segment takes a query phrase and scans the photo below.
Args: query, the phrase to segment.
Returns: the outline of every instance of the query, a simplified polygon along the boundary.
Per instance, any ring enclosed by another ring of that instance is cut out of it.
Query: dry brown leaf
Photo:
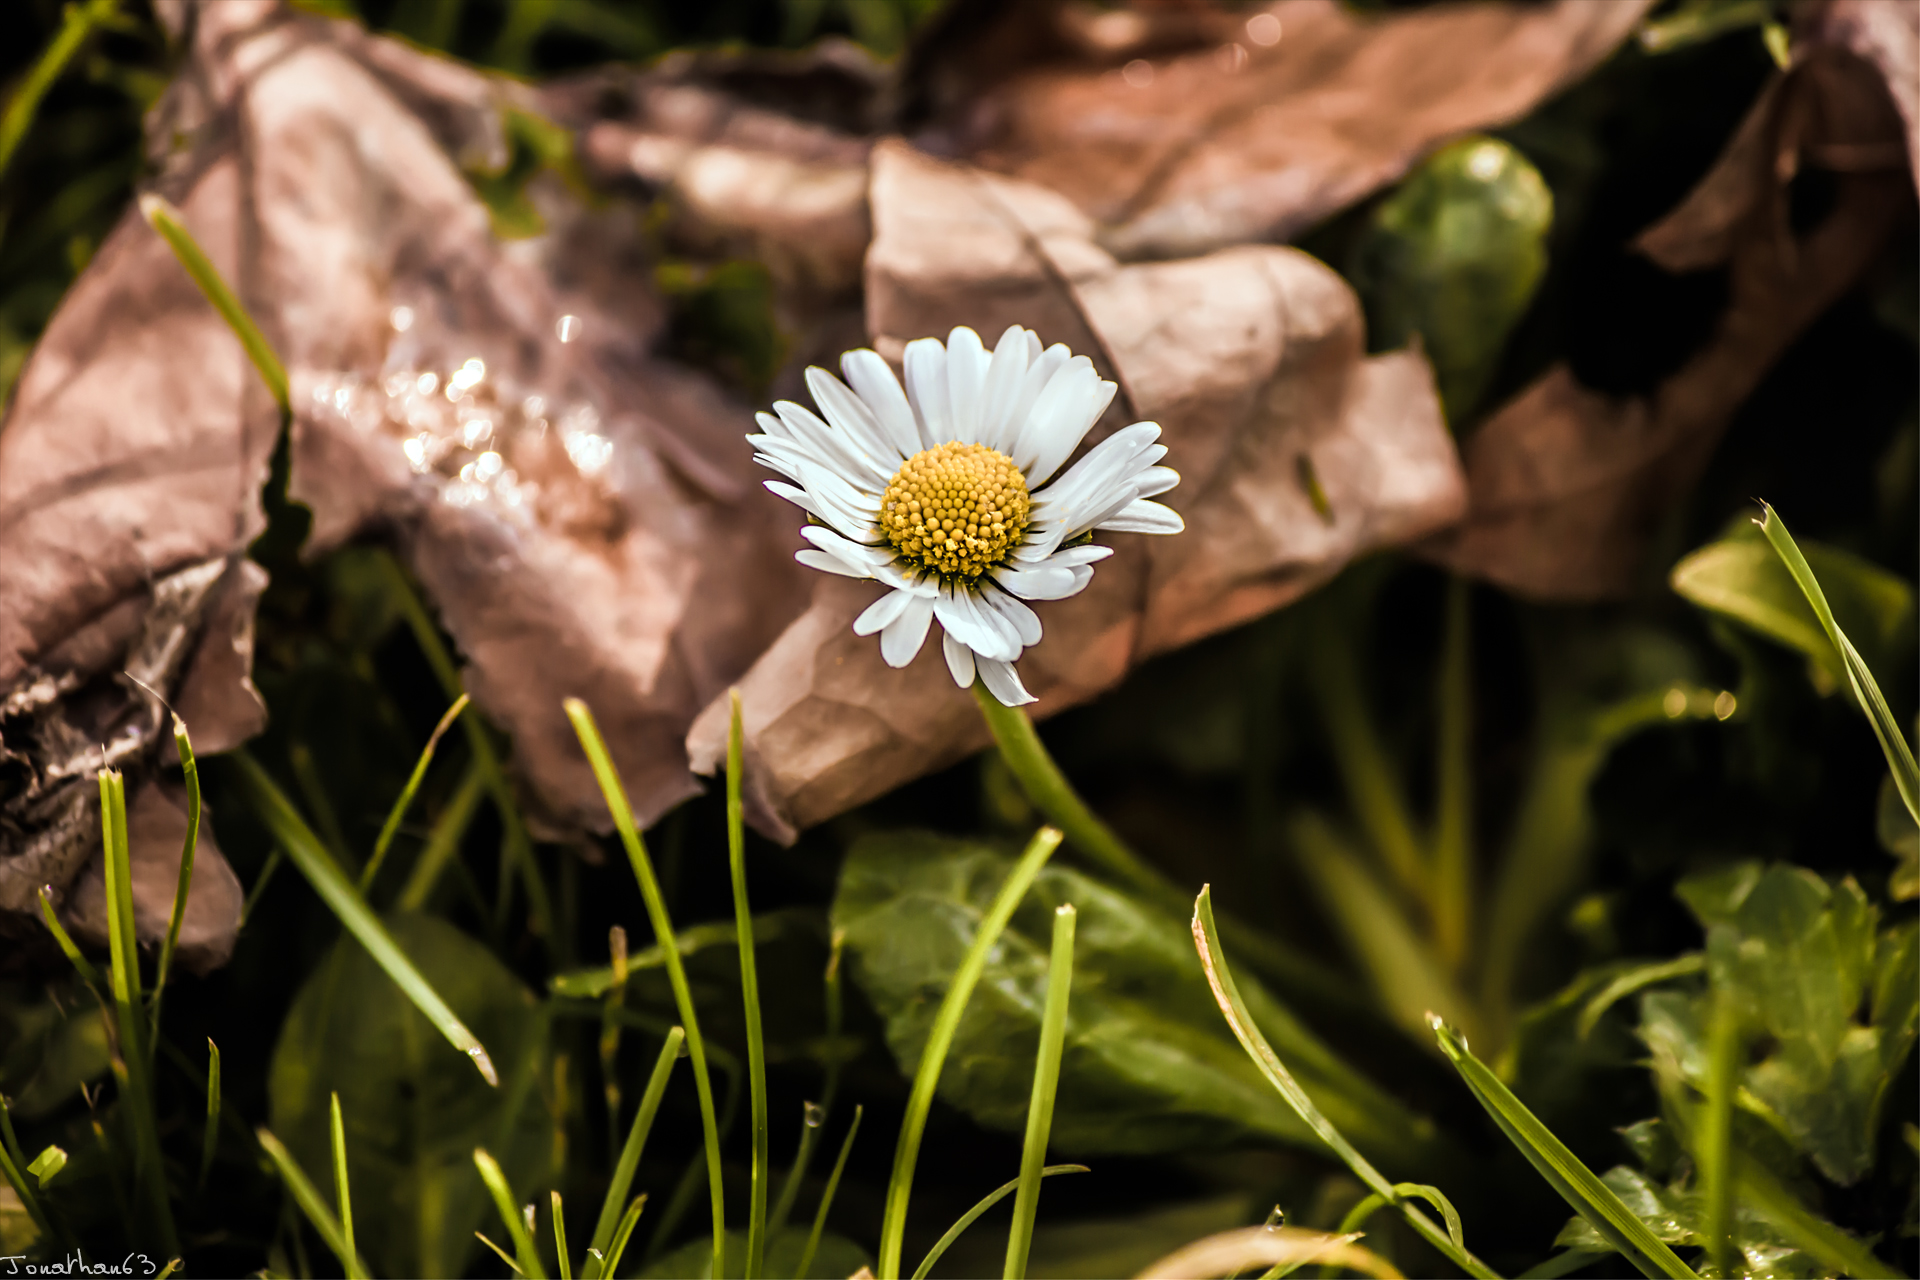
[[[1047,636],[1020,664],[1043,715],[1084,700],[1117,683],[1140,660],[1277,608],[1331,577],[1357,553],[1421,536],[1457,518],[1465,495],[1425,360],[1414,351],[1366,359],[1358,301],[1338,276],[1305,254],[1279,247],[1242,247],[1183,261],[1123,266],[1093,242],[1093,222],[1054,192],[926,156],[895,140],[874,150],[872,200],[876,237],[867,262],[867,309],[876,350],[894,359],[907,341],[966,323],[992,339],[1013,322],[1088,354],[1122,392],[1097,434],[1132,419],[1159,420],[1183,483],[1166,500],[1184,514],[1189,531],[1171,539],[1113,535],[1118,550],[1079,597],[1039,606]],[[749,756],[748,789],[762,828],[784,837],[983,746],[986,734],[968,695],[954,687],[934,645],[903,670],[886,667],[873,640],[852,635],[850,622],[874,596],[873,585],[821,577],[808,610],[783,633],[741,682]],[[724,756],[727,708],[720,699],[703,711],[687,742],[696,770],[711,771]],[[789,552],[800,544],[790,515],[779,540]]]
[[[1513,121],[1599,63],[1629,34],[1649,6],[1648,0],[1558,0],[1544,4],[1464,3],[1387,16],[1361,17],[1333,0],[1281,0],[1256,12],[1198,7],[1176,16],[1148,3],[1118,11],[1059,5],[1048,32],[1040,5],[1013,5],[1006,23],[931,53],[916,75],[936,117],[915,139],[930,149],[966,157],[978,166],[1051,186],[1100,224],[1099,243],[1124,259],[1188,256],[1240,242],[1287,239],[1403,175],[1421,156],[1451,137]],[[1044,48],[1050,35],[1056,55],[1021,66],[1019,57]]]
[[[1611,398],[1580,385],[1565,366],[1556,366],[1485,422],[1463,446],[1472,503],[1465,523],[1429,544],[1434,559],[1539,600],[1585,601],[1625,595],[1636,585],[1649,536],[1667,511],[1692,488],[1737,409],[1787,347],[1873,264],[1889,235],[1913,217],[1904,127],[1875,69],[1839,47],[1802,44],[1792,70],[1768,85],[1710,172],[1680,206],[1642,235],[1637,246],[1670,272],[1727,265],[1730,301],[1708,343],[1648,397]],[[1789,225],[1788,186],[1802,164],[1830,169],[1838,190],[1832,213],[1798,237]]]

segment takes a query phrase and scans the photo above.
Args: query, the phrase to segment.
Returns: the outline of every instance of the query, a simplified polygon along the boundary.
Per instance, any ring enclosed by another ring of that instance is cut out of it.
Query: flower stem
[[[1189,913],[1189,895],[1132,850],[1079,796],[1043,745],[1028,714],[1022,709],[1004,706],[977,679],[971,689],[1003,759],[1031,802],[1074,848],[1102,869],[1179,921]],[[1311,958],[1296,953],[1262,933],[1229,918],[1222,921],[1226,935],[1257,970],[1276,981],[1313,991],[1328,999],[1363,1008],[1368,998],[1350,980]]]

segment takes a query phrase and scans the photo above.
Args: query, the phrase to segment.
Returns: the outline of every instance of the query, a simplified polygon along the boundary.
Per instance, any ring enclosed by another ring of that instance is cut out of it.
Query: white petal
[[[1154,534],[1173,534],[1181,532],[1185,526],[1182,518],[1177,512],[1162,504],[1140,498],[1132,502],[1113,515],[1100,522],[1096,527],[1105,530]]]
[[[818,458],[852,484],[883,489],[897,468],[887,468],[872,454],[857,447],[855,441],[832,427],[805,407],[790,401],[775,402],[774,408],[799,442],[807,446]]]
[[[894,590],[888,592],[863,611],[853,624],[854,634],[863,636],[870,635],[883,629],[902,613],[914,597],[910,592]]]
[[[977,662],[979,677],[998,701],[1007,706],[1021,706],[1037,700],[1026,691],[1011,663],[981,657]]]
[[[943,633],[943,651],[949,670],[958,686],[962,688],[970,688],[975,678],[975,656],[972,650],[957,640],[949,633]]]
[[[1022,601],[1004,591],[989,587],[981,592],[980,599],[983,606],[996,613],[1012,625],[1023,647],[1038,644],[1042,637],[1042,628],[1038,615]]]
[[[916,656],[922,646],[934,613],[934,600],[921,596],[909,595],[907,604],[900,614],[881,631],[881,650],[883,658],[890,666],[897,668],[904,667]]]
[[[1040,441],[1032,469],[1026,472],[1030,485],[1044,485],[1074,451],[1103,414],[1117,393],[1117,384],[1100,379],[1094,372],[1092,384],[1072,410],[1065,413],[1050,436]]]
[[[890,366],[876,353],[868,349],[859,349],[843,354],[842,369],[850,386],[874,415],[888,442],[905,458],[922,449],[913,412]]]
[[[1045,352],[1039,365],[1028,372],[1030,384],[1036,371],[1052,362],[1054,366],[1043,387],[1032,400],[1019,407],[1018,433],[1011,457],[1027,477],[1030,488],[1039,488],[1039,482],[1032,477],[1031,466],[1043,440],[1050,440],[1056,431],[1069,429],[1056,425],[1064,418],[1063,407],[1075,403],[1087,394],[1093,381],[1098,379],[1090,363],[1067,358],[1064,362],[1053,362],[1056,352],[1064,353],[1066,348],[1057,346]]]
[[[946,349],[937,339],[927,338],[907,343],[904,359],[908,399],[914,412],[922,449],[953,440],[948,416]]]
[[[1083,544],[1059,549],[1038,562],[1033,567],[1050,567],[1065,568],[1096,563],[1112,555],[1115,549],[1110,546],[1093,544]]]
[[[975,607],[969,591],[943,584],[934,605],[935,613],[944,629],[979,654],[1003,659],[1017,656],[1018,647],[1009,636],[1003,636],[997,624],[981,614]]]
[[[878,468],[890,476],[905,458],[894,450],[871,410],[845,385],[826,370],[815,366],[807,368],[805,376],[810,392],[830,423],[848,437]]]
[[[979,437],[981,442],[1004,453],[1010,453],[1017,432],[1012,414],[1019,397],[1030,361],[1029,347],[1038,340],[1028,331],[1016,325],[1008,328],[1002,336],[992,356],[983,392],[983,406]]]
[[[946,368],[949,411],[948,420],[953,439],[968,443],[979,442],[983,391],[990,360],[976,332],[964,326],[953,329],[948,338]]]
[[[868,572],[892,561],[894,554],[890,547],[870,547],[845,537],[824,526],[808,525],[800,530],[801,536],[820,550],[834,556],[849,565],[859,567]]]
[[[1037,401],[1055,375],[1067,367],[1072,357],[1068,348],[1063,344],[1056,344],[1038,353],[1032,353],[1017,395],[1005,429],[1010,445],[1005,451],[1011,456]]]
[[[1172,468],[1160,466],[1153,466],[1144,470],[1134,477],[1133,482],[1142,497],[1153,497],[1170,490],[1180,482],[1179,473]]]
[[[764,411],[758,411],[755,415],[756,421],[762,428],[764,432],[777,438],[784,439],[791,439],[791,433],[784,423],[775,415]],[[755,438],[749,435],[749,441]]]
[[[1094,575],[1094,569],[1089,565],[1076,565],[1069,568],[1074,580],[1073,585],[1068,595],[1076,595],[1085,589],[1091,582]]]
[[[794,558],[802,564],[817,570],[855,578],[866,579],[873,576],[863,570],[857,569],[824,552],[811,548],[806,548],[796,552]]]
[[[1072,568],[1049,567],[1014,569],[1002,567],[993,571],[993,578],[1002,588],[1015,595],[1030,600],[1049,600],[1066,598],[1076,592]]]
[[[764,487],[778,496],[790,502],[818,518],[823,518],[816,505],[804,489],[778,481],[764,481]]]
[[[1149,467],[1165,455],[1165,447],[1155,444],[1161,432],[1157,423],[1141,422],[1124,427],[1095,446],[1041,493],[1035,495],[1037,500],[1064,500],[1101,486],[1125,484],[1137,471]]]

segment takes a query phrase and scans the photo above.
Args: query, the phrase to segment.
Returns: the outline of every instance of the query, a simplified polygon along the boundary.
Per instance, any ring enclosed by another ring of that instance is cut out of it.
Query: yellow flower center
[[[883,533],[904,559],[945,578],[976,580],[991,568],[1004,562],[1029,523],[1030,496],[1024,476],[1007,456],[984,445],[952,442],[919,452],[905,462],[889,484],[883,497],[879,521]]]

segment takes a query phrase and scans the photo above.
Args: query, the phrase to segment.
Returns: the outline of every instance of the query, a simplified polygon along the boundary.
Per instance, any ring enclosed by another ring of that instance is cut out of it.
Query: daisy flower
[[[759,462],[787,477],[766,485],[813,518],[800,533],[810,544],[795,559],[818,570],[881,582],[890,589],[853,623],[857,635],[879,633],[882,658],[897,669],[914,659],[937,618],[949,671],[963,689],[978,679],[1005,706],[1032,702],[1012,664],[1043,636],[1040,619],[1026,602],[1062,599],[1081,592],[1111,548],[1091,543],[1094,530],[1171,534],[1184,529],[1180,515],[1151,498],[1176,486],[1179,474],[1160,463],[1159,425],[1141,421],[1114,433],[1062,473],[1063,466],[1111,402],[1117,386],[1099,377],[1090,360],[1059,344],[1044,349],[1034,332],[1013,325],[989,354],[973,329],[956,327],[945,342],[922,338],[905,347],[905,391],[880,355],[862,348],[842,357],[843,382],[818,366],[807,369],[806,383],[825,418],[787,400],[756,416],[764,434],[749,436]]]

